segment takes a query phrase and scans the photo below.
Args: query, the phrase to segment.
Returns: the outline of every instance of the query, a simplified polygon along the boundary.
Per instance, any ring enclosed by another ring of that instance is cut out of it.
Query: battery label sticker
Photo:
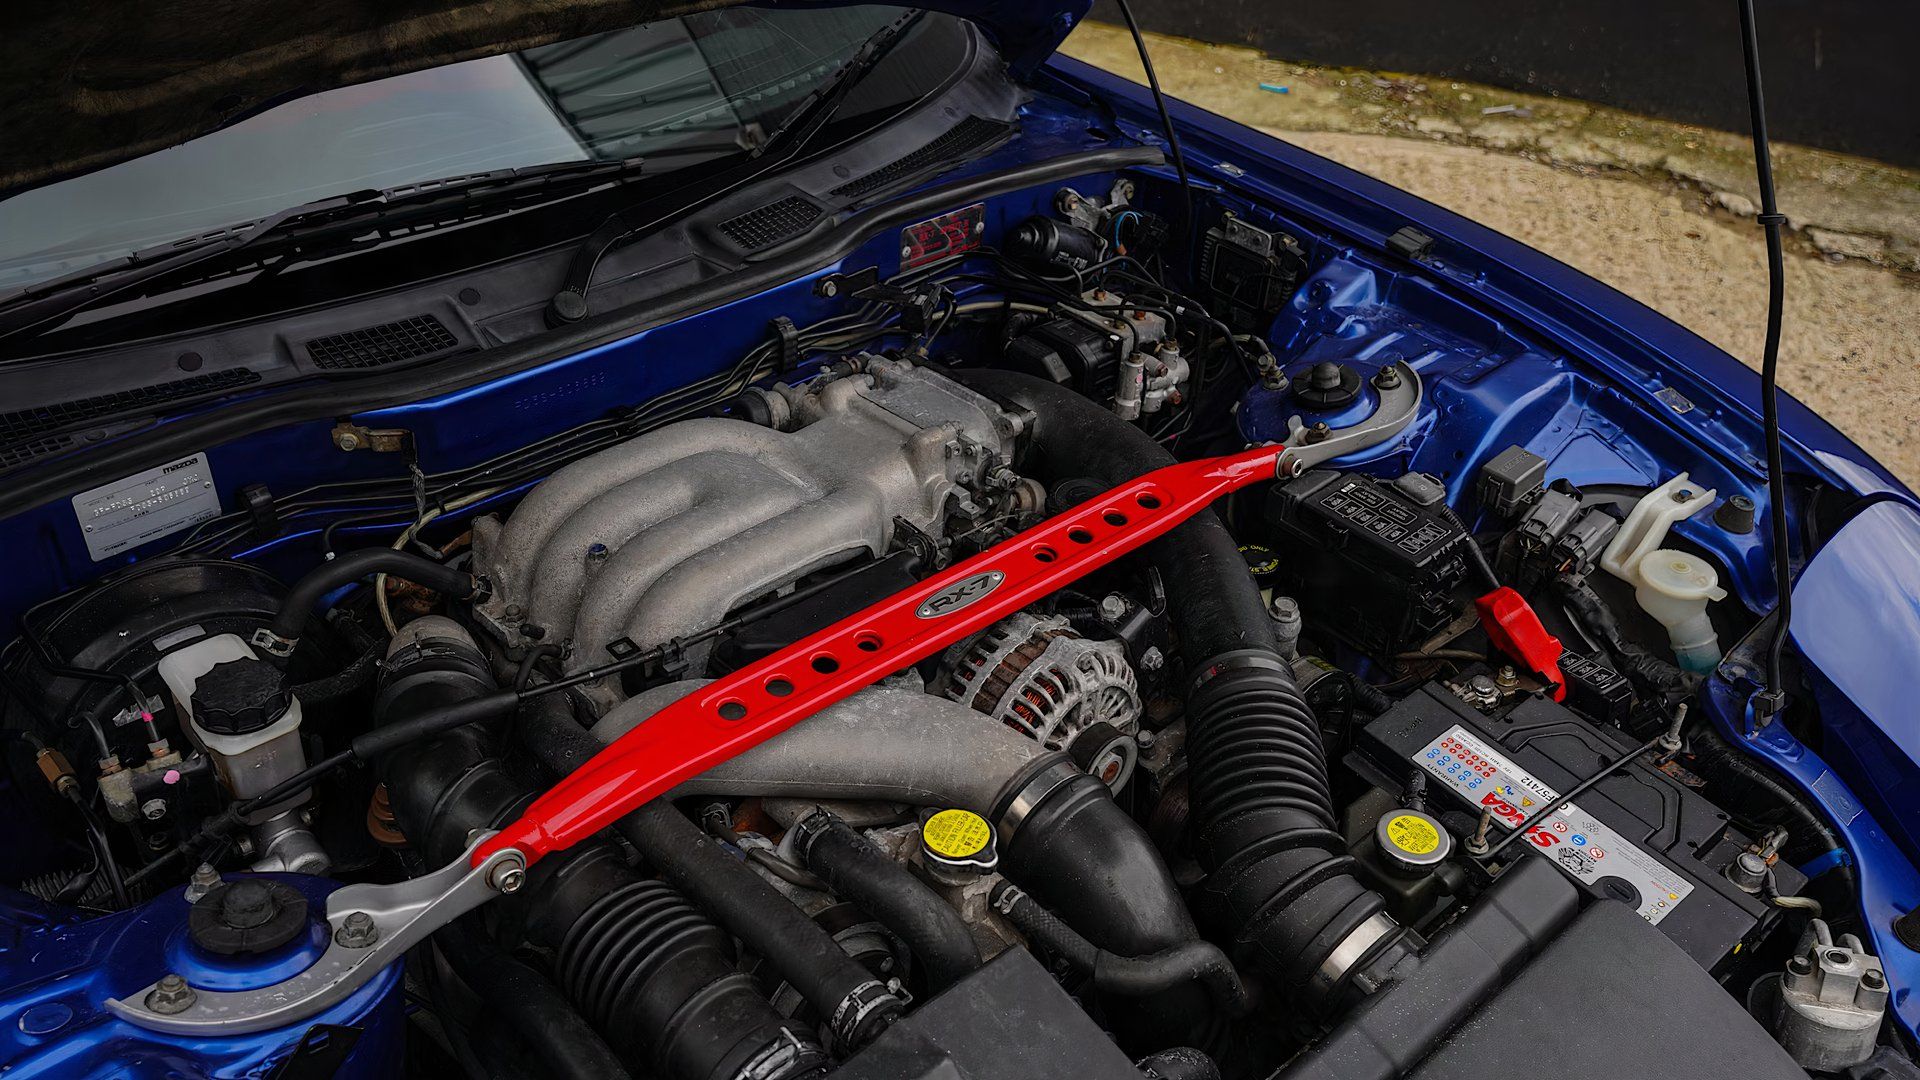
[[[1531,842],[1573,878],[1632,905],[1648,922],[1657,924],[1693,891],[1692,883],[1571,802],[1541,822],[1526,824],[1526,842]],[[1494,820],[1509,828],[1520,827],[1557,796],[1557,792],[1504,757],[1490,744],[1458,724],[1428,745],[1417,759],[1428,772],[1474,804],[1492,813]]]
[[[92,559],[97,562],[220,515],[220,501],[205,454],[196,454],[93,489],[73,497],[71,501]]]

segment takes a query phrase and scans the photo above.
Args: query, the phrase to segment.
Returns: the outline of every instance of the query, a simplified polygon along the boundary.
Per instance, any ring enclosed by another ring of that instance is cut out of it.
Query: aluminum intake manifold
[[[898,519],[937,537],[954,500],[983,488],[1008,458],[1020,421],[978,393],[906,362],[867,357],[851,373],[758,393],[771,424],[724,418],[695,419],[670,425],[561,468],[529,494],[504,522],[490,516],[474,524],[475,567],[494,587],[478,613],[508,644],[542,641],[571,643],[574,667],[606,661],[609,644],[624,638],[643,648],[708,629],[741,603],[862,553],[883,554],[892,542]],[[601,685],[588,694],[602,710],[620,698],[617,688]]]

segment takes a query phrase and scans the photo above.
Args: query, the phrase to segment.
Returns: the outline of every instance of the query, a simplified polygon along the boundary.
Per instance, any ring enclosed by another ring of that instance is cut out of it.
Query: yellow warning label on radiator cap
[[[1427,855],[1432,853],[1440,846],[1440,834],[1434,824],[1426,817],[1408,813],[1394,815],[1387,823],[1385,834],[1389,842],[1402,851],[1414,855]]]
[[[981,853],[992,841],[993,831],[989,823],[979,815],[963,809],[949,809],[938,812],[927,819],[922,829],[923,843],[931,853],[949,859],[968,859]]]

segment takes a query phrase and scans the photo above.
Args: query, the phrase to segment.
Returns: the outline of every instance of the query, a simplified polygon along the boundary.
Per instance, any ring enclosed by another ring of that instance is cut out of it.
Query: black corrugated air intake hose
[[[904,1003],[852,957],[826,931],[743,862],[733,857],[669,802],[658,798],[618,821],[615,827],[667,881],[764,959],[811,1005],[828,1026],[838,1050],[849,1053],[874,1040],[904,1011]],[[520,742],[552,772],[563,777],[581,765],[601,748],[574,719],[562,695],[549,695],[523,706],[518,733]]]
[[[492,908],[503,945],[523,941],[550,956],[553,980],[586,1019],[554,1017],[561,998],[543,979],[513,992],[488,993],[489,1007],[510,1022],[559,1076],[607,1075],[603,1062],[616,1056],[637,1074],[673,1080],[731,1080],[738,1075],[796,1080],[818,1076],[830,1062],[806,1027],[786,1020],[738,969],[730,936],[693,908],[671,884],[642,877],[610,842],[596,839],[549,857],[535,867],[526,889]],[[469,830],[499,827],[536,795],[531,785],[506,766],[488,733],[470,726],[389,752],[377,761],[399,826],[428,866],[442,865],[462,855]],[[400,718],[494,689],[492,676],[470,636],[453,621],[432,616],[404,626],[391,649],[375,711],[381,720]],[[498,990],[500,971],[480,965],[488,942],[457,938],[444,944],[455,970],[484,990]],[[464,920],[454,932],[472,935],[471,920]]]
[[[1203,891],[1212,917],[1234,936],[1238,953],[1259,966],[1280,991],[1328,1005],[1368,966],[1395,958],[1409,940],[1385,913],[1381,899],[1357,880],[1336,823],[1317,723],[1271,643],[1270,621],[1235,543],[1216,514],[1205,510],[1144,550],[1168,584],[1169,615],[1190,670],[1186,698],[1194,851],[1208,875]],[[1110,486],[1174,462],[1174,457],[1143,432],[1081,395],[1043,380],[1002,370],[957,373],[967,385],[1028,410],[1034,417],[1017,468],[1050,483],[1084,476]]]

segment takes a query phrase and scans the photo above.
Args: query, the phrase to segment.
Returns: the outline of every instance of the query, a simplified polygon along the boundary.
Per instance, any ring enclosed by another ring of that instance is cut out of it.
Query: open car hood
[[[736,0],[428,0],[399,4],[370,0],[310,0],[300,3],[247,0],[178,0],[168,5],[131,8],[111,0],[71,0],[65,3],[18,3],[0,18],[0,195],[91,171],[184,142],[285,101],[334,88],[632,26],[640,23],[731,6]],[[925,0],[913,5],[969,18],[989,34],[1017,72],[1030,70],[1048,56],[1089,8],[1091,0]]]

